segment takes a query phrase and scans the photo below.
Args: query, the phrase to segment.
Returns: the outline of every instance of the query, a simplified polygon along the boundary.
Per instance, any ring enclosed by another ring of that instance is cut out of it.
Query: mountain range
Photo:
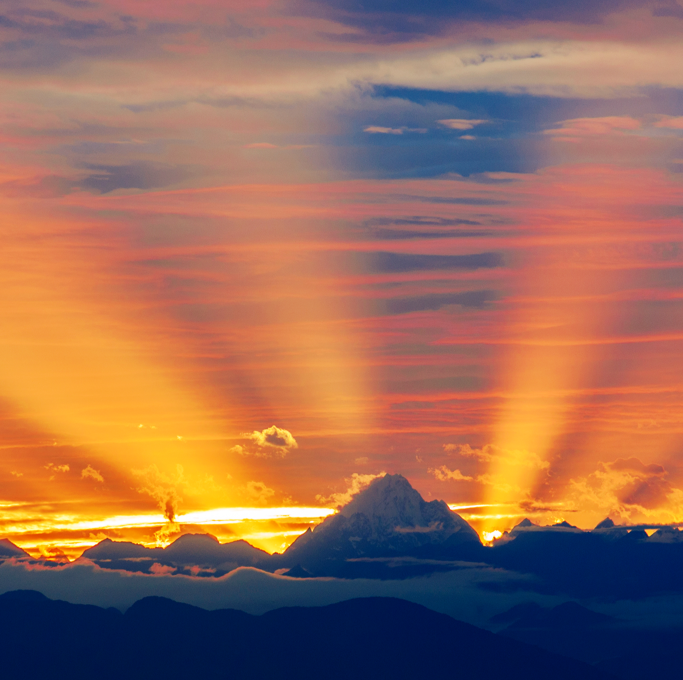
[[[103,568],[148,573],[164,568],[166,573],[216,577],[245,566],[301,578],[316,576],[351,578],[400,579],[483,564],[532,577],[539,592],[564,593],[572,597],[603,596],[633,598],[668,592],[683,592],[683,533],[672,527],[662,527],[649,537],[642,527],[618,527],[608,518],[591,531],[584,531],[565,522],[543,528],[525,519],[492,546],[483,546],[475,530],[441,500],[426,502],[404,477],[398,474],[379,477],[330,517],[298,537],[284,553],[270,555],[241,540],[223,544],[208,534],[185,534],[166,548],[148,548],[137,544],[106,539],[84,552],[80,559],[90,561]],[[0,560],[12,557],[28,558],[25,552],[5,539],[0,542]]]
[[[13,591],[0,596],[0,646],[3,677],[84,679],[95,677],[102,680],[137,679],[159,677],[169,680],[185,678],[252,680],[275,677],[285,680],[349,680],[394,680],[437,677],[464,680],[578,680],[609,680],[610,675],[589,665],[478,628],[404,600],[389,598],[354,599],[323,607],[294,607],[274,610],[257,617],[235,610],[206,610],[158,597],[143,598],[125,612],[52,600],[35,591]]]

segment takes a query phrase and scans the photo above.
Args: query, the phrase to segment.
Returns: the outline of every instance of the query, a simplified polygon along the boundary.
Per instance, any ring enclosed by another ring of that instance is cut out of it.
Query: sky
[[[427,500],[444,499],[480,532],[503,531],[527,516],[539,524],[563,521],[588,529],[607,516],[622,524],[683,522],[683,39],[683,5],[675,0],[532,0],[400,1],[308,0],[0,0],[0,534],[36,555],[73,557],[105,537],[162,545],[183,532],[204,531],[278,551],[382,472],[403,473]]]

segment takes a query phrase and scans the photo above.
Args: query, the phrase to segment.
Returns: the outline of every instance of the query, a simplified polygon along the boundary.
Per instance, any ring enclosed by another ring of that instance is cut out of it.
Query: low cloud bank
[[[0,565],[0,593],[20,589],[38,590],[51,599],[60,599],[75,603],[117,608],[124,611],[136,601],[147,596],[161,596],[208,609],[233,608],[256,614],[287,606],[320,606],[358,597],[379,596],[403,598],[470,623],[481,626],[492,616],[530,598],[549,605],[559,603],[561,599],[531,593],[532,580],[526,579],[530,589],[520,588],[525,582],[525,577],[504,570],[475,566],[413,579],[386,581],[362,579],[347,580],[328,578],[297,579],[271,574],[252,568],[240,568],[220,578],[210,579],[163,574],[151,575],[102,569],[87,561],[51,568],[20,560],[9,559]]]

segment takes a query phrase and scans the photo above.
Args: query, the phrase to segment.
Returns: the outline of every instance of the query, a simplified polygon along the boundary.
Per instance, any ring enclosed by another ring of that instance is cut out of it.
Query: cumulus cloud
[[[446,466],[444,465],[438,468],[429,468],[428,472],[441,481],[447,481],[451,480],[458,481],[472,481],[474,478],[470,476],[463,475],[459,469],[451,470]]]
[[[241,434],[244,438],[252,440],[260,448],[256,452],[241,445],[233,446],[230,451],[239,455],[253,455],[257,457],[268,457],[274,454],[283,457],[292,449],[298,448],[298,444],[292,433],[287,430],[274,425],[261,431],[257,431]]]
[[[43,467],[47,470],[55,472],[65,473],[69,471],[70,467],[68,464],[56,465],[52,463],[49,463]]]
[[[451,470],[445,465],[438,468],[429,468],[427,471],[440,481],[460,481],[475,482],[484,485],[493,487],[501,491],[508,492],[515,490],[520,492],[520,488],[512,485],[499,476],[488,473],[485,473],[474,476],[463,475],[459,469]]]
[[[367,474],[353,473],[351,477],[344,480],[348,485],[347,491],[331,494],[330,496],[316,495],[316,500],[324,504],[330,504],[336,507],[343,506],[349,503],[353,497],[369,485],[375,479],[386,476],[386,472],[383,471],[378,474]]]
[[[254,501],[260,503],[264,503],[275,494],[275,491],[267,486],[264,482],[250,481],[246,484],[245,490],[249,497]]]
[[[88,465],[85,469],[82,470],[81,474],[81,478],[84,479],[89,478],[101,483],[104,482],[104,479],[100,472],[92,467],[93,466]]]
[[[678,520],[683,507],[683,490],[674,487],[668,479],[668,473],[664,467],[658,464],[646,464],[636,457],[625,459],[618,459],[612,462],[601,462],[595,471],[584,477],[572,478],[569,483],[569,501],[581,509],[591,509],[606,516],[618,517],[624,522],[650,521],[663,522]]]
[[[479,119],[444,119],[436,121],[441,125],[448,128],[456,130],[468,130],[472,129],[476,126],[489,122],[490,121]]]
[[[68,464],[57,465],[52,463],[49,463],[43,467],[49,471],[55,473],[65,473],[69,472],[70,468]],[[54,480],[56,476],[54,473],[49,478],[50,481]]]

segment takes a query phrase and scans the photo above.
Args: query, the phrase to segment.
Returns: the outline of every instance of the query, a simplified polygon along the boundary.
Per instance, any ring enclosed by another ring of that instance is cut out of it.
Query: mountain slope
[[[0,539],[0,560],[8,558],[17,557],[30,557],[30,555],[25,551],[17,546],[8,539]]]

